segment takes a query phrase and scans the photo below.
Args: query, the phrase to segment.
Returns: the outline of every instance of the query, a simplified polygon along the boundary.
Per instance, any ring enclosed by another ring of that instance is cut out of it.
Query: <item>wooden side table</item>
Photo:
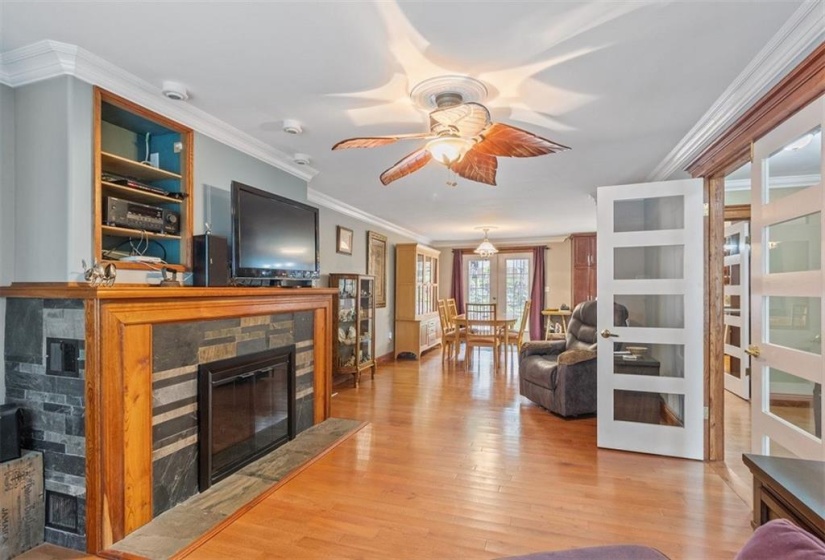
[[[753,474],[753,513],[752,526],[755,528],[773,519],[788,519],[825,542],[825,462],[747,454],[743,454],[743,461]]]
[[[568,310],[552,309],[545,309],[540,312],[546,319],[545,340],[550,340],[554,338],[566,339],[567,327],[567,318],[571,316],[572,311]],[[554,318],[558,318],[562,328],[562,332],[560,333],[551,332],[551,327]]]

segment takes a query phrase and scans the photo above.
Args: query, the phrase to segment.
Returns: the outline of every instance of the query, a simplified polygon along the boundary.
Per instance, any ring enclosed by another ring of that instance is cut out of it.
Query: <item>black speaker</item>
[[[193,241],[194,264],[193,269],[193,285],[198,286],[229,286],[229,254],[227,238],[210,234],[194,236]]]
[[[21,447],[20,440],[22,428],[22,411],[18,406],[10,404],[0,405],[0,463],[9,460],[19,458],[21,454]]]

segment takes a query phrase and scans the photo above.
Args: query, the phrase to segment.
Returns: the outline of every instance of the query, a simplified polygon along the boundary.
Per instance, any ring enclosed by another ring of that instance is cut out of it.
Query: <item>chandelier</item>
[[[488,227],[476,228],[478,229],[482,229],[484,233],[484,237],[482,241],[479,245],[473,252],[478,255],[482,257],[488,257],[499,252],[496,248],[489,240],[487,234],[489,230],[495,228]]]

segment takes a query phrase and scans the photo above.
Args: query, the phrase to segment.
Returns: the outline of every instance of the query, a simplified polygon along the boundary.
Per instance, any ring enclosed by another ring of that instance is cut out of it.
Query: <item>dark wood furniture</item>
[[[614,420],[655,424],[661,424],[662,412],[662,400],[660,395],[656,393],[623,390],[615,397]],[[649,357],[636,357],[636,359],[626,359],[621,355],[614,355],[614,374],[622,374],[652,376],[659,376],[661,363],[657,360]]]
[[[572,246],[571,250],[572,258],[572,275],[571,282],[573,302],[570,308],[575,308],[579,303],[596,299],[597,284],[596,267],[597,263],[596,258],[596,233],[584,233],[580,234],[573,234],[571,238]]]
[[[743,454],[743,461],[753,474],[753,517],[752,524],[754,528],[776,518],[788,519],[825,542],[825,462],[747,454]]]

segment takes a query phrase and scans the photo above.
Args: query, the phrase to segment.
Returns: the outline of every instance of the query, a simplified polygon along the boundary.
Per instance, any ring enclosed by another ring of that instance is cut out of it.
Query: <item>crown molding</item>
[[[788,188],[805,187],[818,184],[821,180],[820,175],[812,174],[810,175],[804,175],[780,177],[772,177],[770,181],[772,188]],[[750,190],[752,182],[750,178],[745,179],[725,180],[725,191],[735,191]]]
[[[423,244],[430,245],[432,240],[426,237],[376,216],[363,211],[359,209],[312,188],[308,188],[307,193],[308,200],[311,202],[366,223],[370,224],[401,236],[409,238]]]
[[[823,0],[813,0],[802,4],[694,126],[648,177],[648,181],[664,180],[683,170],[693,161],[723,132],[734,123],[739,116],[756,102],[774,85],[797,65],[801,59],[815,49],[825,38],[825,8]]]
[[[0,54],[0,82],[11,87],[18,87],[56,77],[67,75],[107,90],[189,127],[198,132],[306,181],[311,180],[319,171],[309,166],[300,166],[294,163],[290,156],[188,103],[169,100],[162,96],[161,89],[90,52],[74,45],[50,40],[46,40]]]
[[[535,246],[556,243],[562,243],[570,237],[569,235],[560,235],[562,236],[542,237],[531,237],[517,238],[499,239],[491,240],[496,247],[506,248],[512,246],[520,247],[523,246]],[[481,238],[475,238],[470,240],[441,240],[430,243],[430,246],[437,248],[452,248],[456,249],[471,248],[475,248],[480,242]]]

